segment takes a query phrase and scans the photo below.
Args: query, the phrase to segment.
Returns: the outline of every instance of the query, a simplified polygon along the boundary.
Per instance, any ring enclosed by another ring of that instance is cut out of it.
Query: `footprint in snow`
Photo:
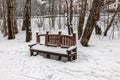
[[[109,50],[109,52],[112,52],[112,50]]]
[[[2,51],[0,51],[0,53],[5,53]]]
[[[120,64],[120,62],[118,60],[116,63]]]
[[[95,75],[95,72],[91,71],[90,73],[91,75]]]

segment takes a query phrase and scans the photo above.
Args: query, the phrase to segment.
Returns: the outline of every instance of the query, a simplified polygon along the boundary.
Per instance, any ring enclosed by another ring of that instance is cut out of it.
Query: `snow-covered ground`
[[[67,62],[59,61],[52,59],[48,59],[42,56],[36,56],[30,57],[30,55],[28,45],[29,43],[25,43],[22,39],[23,35],[20,36],[20,33],[18,38],[17,36],[17,39],[8,41],[7,39],[3,38],[2,37],[0,33],[0,80],[119,80],[120,78],[120,44],[120,40],[98,40],[98,38],[93,38],[90,42],[90,46],[86,48],[81,46],[82,45],[78,45],[78,59],[75,61],[71,62]]]
[[[0,33],[0,80],[120,80],[120,40],[116,39],[112,40],[110,40],[107,38],[101,38],[93,34],[93,35],[89,43],[90,46],[88,47],[83,47],[79,44],[79,40],[77,45],[78,49],[78,56],[77,60],[70,62],[60,61],[53,59],[48,59],[44,57],[39,55],[37,56],[32,56],[31,58],[28,45],[35,42],[35,34],[33,37],[34,39],[30,42],[32,43],[26,43],[25,40],[25,36],[24,32],[20,32],[19,35],[18,33],[15,40],[7,40],[7,38],[3,38],[1,32]]]

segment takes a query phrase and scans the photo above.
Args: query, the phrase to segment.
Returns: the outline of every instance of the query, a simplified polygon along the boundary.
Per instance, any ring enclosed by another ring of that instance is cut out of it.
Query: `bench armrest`
[[[72,46],[68,48],[67,51],[70,51],[77,52],[77,46]]]
[[[36,44],[27,45],[30,47],[30,48],[35,45],[38,45]]]

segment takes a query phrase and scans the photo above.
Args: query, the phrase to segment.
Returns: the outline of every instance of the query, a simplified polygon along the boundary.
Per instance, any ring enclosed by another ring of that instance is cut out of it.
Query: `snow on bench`
[[[66,50],[68,50],[66,48],[56,47],[47,46],[38,44],[34,46],[31,48],[31,49],[43,51],[51,52],[55,53],[53,52],[57,53],[66,54]]]

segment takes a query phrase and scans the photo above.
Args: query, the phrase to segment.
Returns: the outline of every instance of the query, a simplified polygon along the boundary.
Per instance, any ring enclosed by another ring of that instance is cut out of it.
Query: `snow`
[[[78,43],[80,43],[78,40],[77,44],[78,42],[77,48],[78,52],[77,57],[78,55],[77,60],[70,62],[63,61],[59,61],[55,59],[48,59],[43,56],[40,55],[31,57],[30,54],[28,45],[32,43],[35,43],[35,32],[39,31],[35,28],[35,24],[32,24],[36,30],[32,30],[34,31],[33,35],[33,39],[30,43],[26,43],[25,40],[25,32],[20,32],[20,33],[16,35],[16,39],[14,40],[7,40],[7,38],[3,38],[1,32],[0,33],[0,80],[120,80],[120,44],[120,40],[116,39],[112,40],[107,37],[105,38],[104,36],[104,38],[100,36],[99,37],[93,34],[91,40],[90,38],[89,47],[83,47]],[[66,30],[62,30],[64,34],[65,31]]]
[[[52,46],[54,47],[48,46],[37,44],[35,45],[31,48],[31,49],[43,51],[55,53],[53,52],[61,54],[67,54],[67,51],[69,51],[75,48],[76,48],[76,46],[72,46],[68,48],[63,48],[55,46],[57,47]]]
[[[68,48],[68,51],[72,50],[78,47],[76,46],[72,46]]]
[[[29,49],[28,44],[30,44],[31,43],[26,43],[21,40],[21,36],[17,37],[17,39],[8,41],[6,38],[2,38],[1,33],[0,36],[0,80],[119,80],[120,78],[120,48],[119,50],[120,44],[120,40],[100,40],[93,35],[93,37],[91,41],[90,42],[90,46],[86,48],[87,47],[82,47],[79,43],[78,48],[78,59],[75,61],[69,62],[59,61],[52,59],[48,59],[42,56],[34,56],[30,57]]]
[[[30,49],[40,50],[41,51],[54,52],[52,53],[56,52],[55,53],[67,54],[67,48],[55,47],[53,47],[49,46],[51,47],[47,46],[38,44],[34,46]]]

